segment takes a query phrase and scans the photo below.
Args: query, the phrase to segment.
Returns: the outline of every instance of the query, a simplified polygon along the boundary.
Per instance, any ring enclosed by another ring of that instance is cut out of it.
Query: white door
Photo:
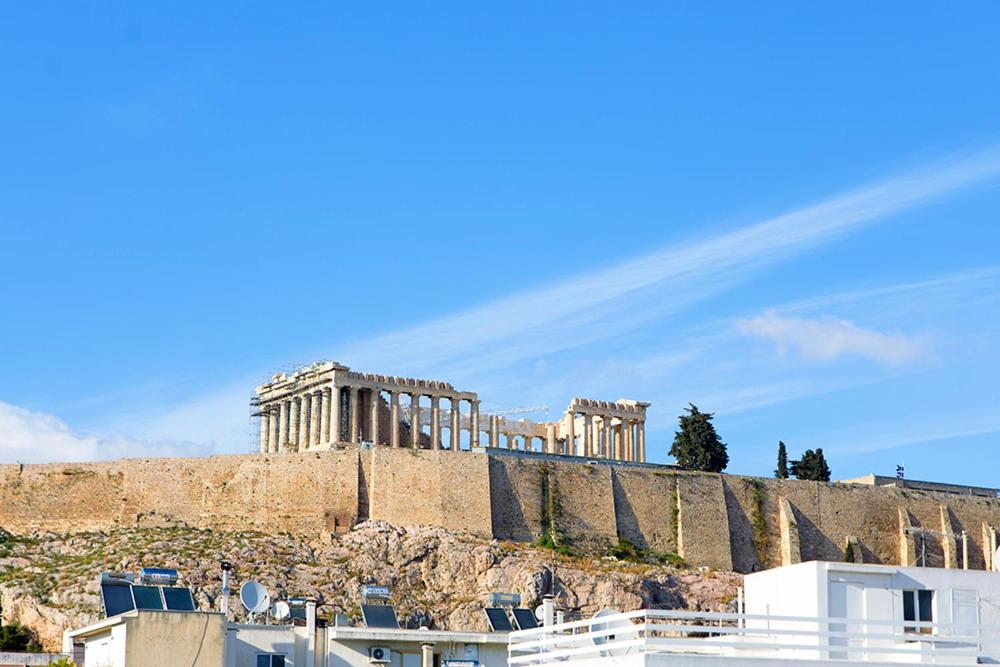
[[[834,659],[864,660],[865,656],[861,651],[835,651],[832,647],[863,647],[863,639],[864,625],[859,621],[865,617],[865,588],[862,583],[849,581],[832,581],[829,587],[829,618],[848,619],[854,622],[830,622],[829,627],[830,632],[847,633],[846,637],[830,637],[829,642],[831,649],[829,658]]]

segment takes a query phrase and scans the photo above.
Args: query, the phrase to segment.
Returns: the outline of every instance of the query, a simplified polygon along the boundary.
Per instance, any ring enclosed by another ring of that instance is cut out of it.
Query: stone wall
[[[400,525],[426,524],[514,541],[535,541],[547,534],[577,550],[601,553],[622,538],[650,551],[678,553],[693,565],[747,572],[788,562],[847,559],[889,564],[925,558],[928,565],[962,567],[962,532],[967,536],[969,567],[988,568],[996,527],[1000,525],[1000,499],[861,485],[832,484],[683,472],[662,466],[587,463],[556,456],[509,453],[474,453],[377,447],[373,449],[175,459],[132,459],[88,464],[0,465],[0,528],[16,533],[96,531],[122,526],[188,525],[201,528],[242,529],[315,535],[346,530],[369,517]]]
[[[42,530],[65,532],[105,530],[120,526],[157,526],[185,524],[198,527],[299,533],[348,530],[358,516],[358,451],[300,454],[228,456],[176,459],[167,458],[131,459],[89,464],[0,465],[0,527],[18,534]]]
[[[434,525],[449,529],[462,530],[486,537],[492,535],[491,500],[489,486],[489,457],[483,454],[442,450],[424,450],[379,447],[360,454],[367,460],[369,505],[368,518],[383,520],[395,525]]]

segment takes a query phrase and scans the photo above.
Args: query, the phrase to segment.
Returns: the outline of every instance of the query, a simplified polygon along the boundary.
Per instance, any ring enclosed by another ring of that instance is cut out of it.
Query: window
[[[286,663],[284,654],[257,654],[256,667],[285,667]]]
[[[904,621],[933,622],[933,591],[925,590],[903,590],[903,607]],[[931,634],[933,628],[927,627],[904,626],[904,632],[912,633]]]

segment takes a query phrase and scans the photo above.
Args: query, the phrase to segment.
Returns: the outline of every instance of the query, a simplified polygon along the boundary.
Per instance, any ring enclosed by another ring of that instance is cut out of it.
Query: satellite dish
[[[283,601],[278,601],[274,606],[272,610],[272,616],[277,620],[282,620],[287,619],[290,615],[290,608],[287,602]]]
[[[629,619],[620,617],[622,612],[608,608],[598,611],[592,618],[589,628],[590,632],[607,632],[607,634],[591,638],[592,643],[596,646],[601,646],[620,639],[630,631],[635,634],[635,627]],[[602,656],[624,656],[630,651],[627,647],[600,651]],[[618,632],[608,632],[616,629]],[[608,619],[615,616],[619,618]]]
[[[994,571],[1000,571],[1000,548],[999,546],[994,554],[993,561],[993,567]]]
[[[544,621],[544,605],[540,605],[536,607],[534,612],[535,618],[540,622]]]
[[[241,586],[240,593],[240,599],[247,612],[252,615],[261,613],[269,609],[270,603],[270,598],[268,592],[265,587],[257,582],[252,581],[248,581]]]

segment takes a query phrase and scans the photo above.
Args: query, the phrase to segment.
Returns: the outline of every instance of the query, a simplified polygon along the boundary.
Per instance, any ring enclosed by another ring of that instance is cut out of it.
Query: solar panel
[[[484,610],[487,616],[491,631],[498,632],[512,632],[513,628],[509,618],[503,608],[495,607],[489,607]]]
[[[163,587],[162,591],[166,604],[166,609],[170,610],[185,611],[194,611],[195,607],[192,594],[190,589],[181,587]]]
[[[361,608],[363,617],[366,627],[371,628],[381,628],[398,629],[399,625],[392,605],[362,605]]]
[[[519,630],[526,630],[538,627],[537,621],[535,615],[531,610],[524,608],[516,608],[512,610],[514,621]]]
[[[136,609],[147,610],[160,610],[164,609],[159,587],[151,586],[132,586]]]
[[[105,610],[105,616],[110,617],[115,616],[135,609],[135,603],[132,596],[131,586],[127,584],[123,585],[117,584],[101,584],[102,598]]]

